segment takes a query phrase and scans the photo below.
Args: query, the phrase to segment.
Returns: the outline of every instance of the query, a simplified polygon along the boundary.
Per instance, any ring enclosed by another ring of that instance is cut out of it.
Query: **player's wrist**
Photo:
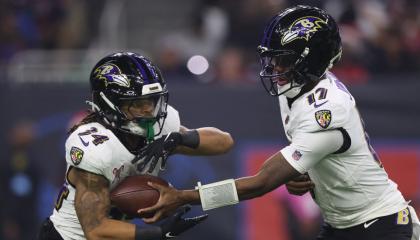
[[[199,146],[200,142],[200,139],[198,131],[195,129],[191,130],[185,131],[184,132],[180,132],[181,140],[180,145],[195,149]]]
[[[135,232],[135,240],[158,240],[162,239],[162,228],[157,226],[153,226],[149,227],[140,226],[136,225]]]
[[[229,179],[225,180],[203,185],[199,181],[195,189],[198,190],[199,197],[202,207],[204,211],[229,205],[233,205],[238,203],[239,199],[236,187],[235,179]]]
[[[179,191],[179,198],[182,205],[191,204],[192,204],[196,205],[201,203],[200,198],[200,196],[198,190],[181,190],[183,191]]]

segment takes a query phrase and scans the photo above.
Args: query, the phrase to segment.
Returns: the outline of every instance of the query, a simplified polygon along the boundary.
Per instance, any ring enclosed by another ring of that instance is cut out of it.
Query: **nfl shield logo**
[[[80,163],[82,159],[84,154],[83,150],[82,150],[79,148],[73,146],[70,151],[70,155],[72,162],[76,165],[80,164]]]
[[[292,158],[297,161],[301,158],[302,154],[300,151],[297,150],[296,149],[292,155]]]
[[[320,110],[316,112],[315,113],[315,118],[317,122],[321,127],[325,129],[326,127],[327,129],[331,122],[331,111],[329,110]]]

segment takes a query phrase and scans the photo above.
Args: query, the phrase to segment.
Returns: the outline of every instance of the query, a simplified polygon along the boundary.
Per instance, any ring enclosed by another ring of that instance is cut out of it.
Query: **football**
[[[139,209],[149,207],[154,205],[158,200],[160,195],[159,191],[149,186],[146,182],[151,182],[156,183],[162,185],[168,186],[168,182],[163,179],[162,178],[150,175],[139,175],[135,176],[130,176],[126,178],[122,181],[110,192],[110,196],[111,204],[115,206],[123,213],[131,217],[150,217],[145,215],[139,215],[137,212]]]

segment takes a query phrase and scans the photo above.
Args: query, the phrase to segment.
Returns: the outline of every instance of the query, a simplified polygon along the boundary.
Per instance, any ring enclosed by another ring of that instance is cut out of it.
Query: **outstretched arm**
[[[197,131],[199,139],[198,140],[198,146],[195,148],[193,148],[181,145],[178,145],[174,152],[174,153],[178,153],[190,155],[216,155],[225,153],[230,150],[234,146],[234,142],[231,136],[228,132],[220,131],[222,130],[212,127],[206,127],[200,128],[193,130],[188,129],[181,125],[180,133],[184,135],[187,134],[192,134],[191,131]]]
[[[279,151],[264,162],[257,175],[240,178],[235,180],[236,189],[240,200],[245,200],[255,198],[263,195],[269,192],[299,175],[301,174],[293,168],[287,161]],[[166,216],[180,206],[187,204],[201,204],[200,197],[198,190],[185,190],[181,191],[171,187],[167,187],[150,183],[151,186],[154,187],[160,191],[161,196],[157,204],[149,208],[141,209],[139,213],[155,213],[153,217],[142,220],[148,223],[153,223]]]
[[[317,163],[327,155],[335,152],[342,147],[344,143],[342,131],[336,130],[331,130],[312,133],[303,133],[294,136],[294,142],[273,155],[265,161],[256,175],[240,178],[233,181],[229,180],[206,185],[200,186],[202,199],[198,190],[179,191],[173,188],[152,184],[150,185],[159,190],[161,195],[158,203],[154,206],[140,210],[141,213],[154,213],[154,217],[143,220],[150,223],[157,221],[179,206],[187,203],[194,204],[202,204],[205,209],[215,208],[236,203],[237,202],[235,190],[240,201],[255,198],[261,196],[286,183],[312,168]],[[217,198],[212,196],[217,194]],[[288,157],[288,160],[284,157]]]
[[[151,173],[155,168],[159,160],[162,159],[161,168],[165,168],[166,161],[169,155],[175,153],[180,153],[188,155],[213,155],[222,154],[228,151],[232,148],[234,143],[232,138],[229,133],[220,130],[212,127],[206,127],[190,130],[182,126],[181,127],[179,132],[171,132],[167,135],[165,135],[160,138],[155,140],[144,147],[141,151],[132,161],[133,165],[142,160],[140,165],[136,166],[141,172],[144,166],[150,162],[151,162],[150,166],[148,170]]]
[[[280,152],[278,152],[272,156],[264,162],[257,174],[253,176],[240,178],[235,181],[239,199],[244,200],[255,198],[263,195],[271,191],[284,184],[295,177],[301,174],[293,168],[287,161]]]

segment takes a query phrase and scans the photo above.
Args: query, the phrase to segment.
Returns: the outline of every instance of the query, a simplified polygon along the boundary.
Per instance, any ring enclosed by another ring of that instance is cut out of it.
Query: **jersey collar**
[[[296,99],[297,99],[304,94],[310,91],[318,85],[318,83],[324,79],[325,79],[325,76],[323,76],[317,81],[306,84],[302,87],[302,89],[298,95],[292,98],[287,98],[289,108],[291,108],[292,105]]]

